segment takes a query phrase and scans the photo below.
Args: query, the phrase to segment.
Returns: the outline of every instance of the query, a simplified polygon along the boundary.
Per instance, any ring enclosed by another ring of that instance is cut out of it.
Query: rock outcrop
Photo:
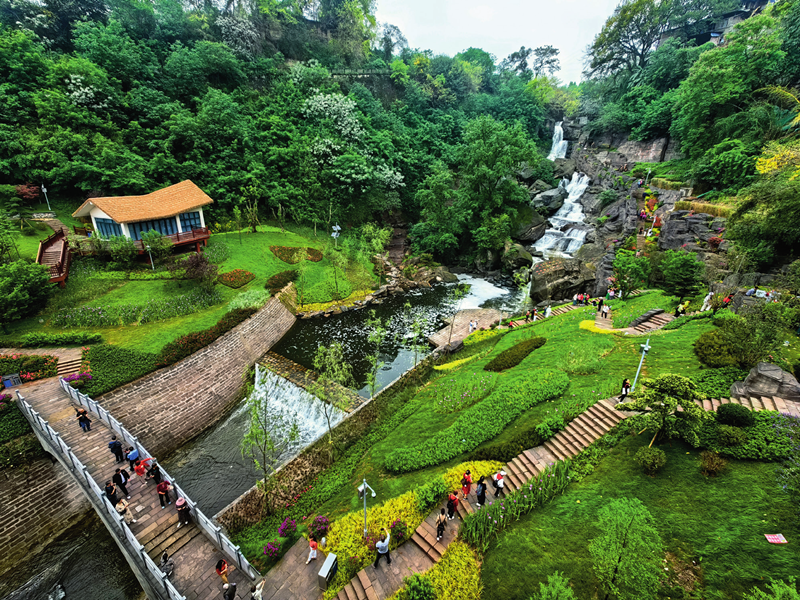
[[[770,363],[760,362],[750,372],[744,382],[737,382],[732,385],[730,390],[732,397],[753,396],[757,397],[764,396],[770,397],[774,396],[787,400],[800,401],[800,384],[793,375]]]
[[[524,267],[529,267],[532,262],[532,255],[520,244],[507,242],[504,249],[504,253],[502,257],[502,262],[505,269],[511,271]]]
[[[561,187],[557,187],[540,193],[533,197],[531,204],[532,208],[545,216],[552,216],[562,207],[564,200],[567,196],[566,190]]]
[[[608,216],[607,220],[597,230],[598,235],[603,238],[608,237],[615,236],[619,238],[624,238],[636,233],[638,224],[637,207],[635,200],[630,199],[620,202],[612,206],[604,211],[604,215]]]
[[[569,298],[578,293],[591,292],[595,286],[595,270],[579,259],[556,258],[534,265],[530,271],[531,277],[530,296],[534,303],[546,302],[551,300]]]
[[[676,250],[682,248],[691,251],[702,252],[707,250],[706,244],[711,237],[719,236],[719,230],[725,228],[725,219],[702,213],[693,214],[689,211],[681,210],[672,212],[664,223],[658,240],[659,250]]]
[[[543,236],[547,228],[547,221],[538,211],[532,210],[530,220],[520,226],[513,235],[513,239],[525,242],[529,245],[538,240]]]

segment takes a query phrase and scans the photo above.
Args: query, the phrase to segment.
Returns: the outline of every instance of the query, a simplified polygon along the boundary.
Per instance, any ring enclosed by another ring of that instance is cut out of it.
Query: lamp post
[[[636,384],[643,364],[644,359],[648,352],[651,348],[649,345],[649,337],[646,343],[641,345],[642,351],[642,355],[638,369],[632,386],[630,391],[635,391]]]
[[[146,245],[145,247],[148,253],[150,258],[151,266],[152,270],[154,270],[154,264],[151,252],[151,249],[149,245]]]
[[[332,227],[333,232],[330,237],[333,237],[335,241],[335,247],[338,247],[338,238],[340,234],[341,228],[338,224],[337,224]]]
[[[367,496],[366,491],[368,488],[371,492],[371,496],[375,499],[376,495],[375,491],[367,484],[366,479],[363,479],[363,483],[358,488],[358,493],[359,499],[363,498],[364,508],[364,524],[363,537],[366,538],[368,534],[367,525],[367,513],[366,498]]]
[[[52,211],[50,206],[49,201],[47,194],[47,190],[44,184],[42,182],[41,189],[41,190],[45,196],[47,205],[48,207],[48,211]]]

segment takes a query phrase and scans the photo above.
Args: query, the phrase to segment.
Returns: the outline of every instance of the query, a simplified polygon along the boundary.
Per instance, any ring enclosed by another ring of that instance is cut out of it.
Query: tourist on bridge
[[[318,544],[314,536],[311,536],[309,540],[309,553],[308,558],[306,562],[306,565],[310,563],[311,560],[316,560],[317,556]]]
[[[440,514],[437,517],[435,522],[437,531],[437,541],[439,541],[443,536],[446,526],[448,518],[445,513],[445,508],[441,508]]]
[[[116,487],[111,480],[108,480],[105,485],[104,493],[109,500],[112,506],[116,506],[118,502],[116,491]]]
[[[111,440],[108,444],[110,451],[115,455],[117,463],[124,461],[124,456],[122,444],[117,438],[115,434],[111,439]]]
[[[228,574],[235,567],[230,567],[224,559],[220,559],[216,565],[216,571],[217,575],[221,578],[224,584],[228,584]]]
[[[166,508],[166,504],[172,504],[169,494],[169,491],[173,488],[167,480],[162,480],[157,486],[157,490],[161,507],[162,509]]]
[[[161,556],[159,567],[160,569],[168,578],[172,576],[174,569],[174,561],[165,550]]]
[[[251,596],[251,600],[263,600],[263,595],[262,597],[263,589],[266,580],[262,578],[262,581],[257,585],[252,585],[250,589]]]
[[[223,586],[223,600],[234,600],[236,596],[236,582],[232,583],[225,583]]]
[[[84,432],[88,432],[91,431],[91,419],[89,419],[86,409],[82,408],[76,410],[76,419],[78,420],[79,424]]]
[[[466,470],[462,477],[461,483],[462,485],[462,493],[464,498],[467,498],[471,490],[471,486],[473,481],[470,470]]]
[[[376,548],[378,553],[373,566],[377,569],[380,559],[386,556],[387,564],[391,566],[391,559],[389,549],[390,535],[385,533],[384,528],[381,528],[380,540],[376,544]]]
[[[478,481],[476,488],[477,503],[477,507],[480,508],[485,502],[485,498],[487,486],[486,485],[484,476],[481,476]]]
[[[153,459],[149,458],[144,460],[136,460],[133,467],[134,473],[141,479],[143,484],[146,483],[146,471],[148,463]]]
[[[127,489],[127,483],[130,479],[130,475],[128,471],[121,468],[117,468],[113,477],[112,476],[112,480],[116,486],[125,495],[127,499],[130,499],[130,495]]]
[[[126,459],[129,461],[130,469],[134,469],[136,461],[140,458],[138,449],[133,447],[129,447],[125,452]]]
[[[156,485],[160,484],[163,478],[163,474],[156,460],[154,459],[150,468],[148,471],[147,476],[148,479],[152,479]]]
[[[115,505],[116,510],[123,518],[126,524],[137,523],[136,519],[133,519],[132,512],[128,508],[129,504],[126,499],[122,498]]]
[[[182,525],[186,525],[190,524],[190,507],[184,498],[181,497],[176,500],[176,506],[179,518],[179,522],[176,528],[180,528]]]

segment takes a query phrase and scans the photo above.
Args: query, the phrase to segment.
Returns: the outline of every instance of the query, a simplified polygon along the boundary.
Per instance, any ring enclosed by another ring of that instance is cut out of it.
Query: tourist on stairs
[[[385,529],[381,528],[380,540],[376,544],[376,548],[378,553],[374,564],[374,568],[377,568],[381,558],[385,556],[388,565],[391,565],[391,558],[389,552],[390,535],[385,533]]]
[[[502,470],[492,476],[493,483],[495,490],[494,497],[497,498],[504,490],[504,478],[507,473],[503,470]]]
[[[166,508],[166,504],[173,504],[169,496],[169,492],[172,487],[167,480],[163,480],[157,486],[157,490],[161,507],[162,509]]]
[[[458,499],[457,492],[450,492],[447,503],[448,519],[452,520],[454,518],[454,514],[457,508],[458,503]]]
[[[176,528],[180,528],[182,525],[186,525],[190,524],[190,507],[186,501],[185,498],[181,497],[176,500],[176,506],[179,518],[179,522]]]
[[[480,508],[485,502],[485,498],[487,486],[486,485],[484,476],[481,476],[478,481],[476,488],[477,503],[477,507]]]
[[[462,493],[465,500],[469,494],[471,490],[471,486],[473,482],[470,470],[466,470],[462,477],[461,483],[462,485]]]
[[[439,541],[443,536],[447,521],[448,520],[445,513],[445,508],[442,508],[435,522],[437,530],[437,541]]]

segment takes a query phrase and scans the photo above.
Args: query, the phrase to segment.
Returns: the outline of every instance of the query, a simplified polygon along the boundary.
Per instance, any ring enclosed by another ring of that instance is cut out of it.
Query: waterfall
[[[317,398],[298,386],[270,371],[262,368],[256,362],[256,384],[253,394],[267,399],[267,421],[273,423],[278,424],[289,424],[296,418],[299,436],[292,446],[291,451],[295,452],[305,447],[317,439],[327,431],[328,425],[324,410],[324,403]],[[333,407],[328,408],[331,427],[337,425],[344,417],[344,413]]]
[[[562,122],[557,122],[555,126],[552,140],[552,144],[550,152],[547,158],[550,160],[561,159],[565,158],[569,142],[563,139],[563,133]]]
[[[584,215],[580,199],[590,184],[591,179],[585,174],[574,172],[571,180],[563,179],[558,186],[568,195],[562,206],[553,216],[549,218],[552,228],[545,231],[545,235],[532,246],[535,250],[560,256],[571,256],[583,245],[587,232],[581,228],[573,226],[583,223]],[[534,257],[534,264],[540,261]]]

